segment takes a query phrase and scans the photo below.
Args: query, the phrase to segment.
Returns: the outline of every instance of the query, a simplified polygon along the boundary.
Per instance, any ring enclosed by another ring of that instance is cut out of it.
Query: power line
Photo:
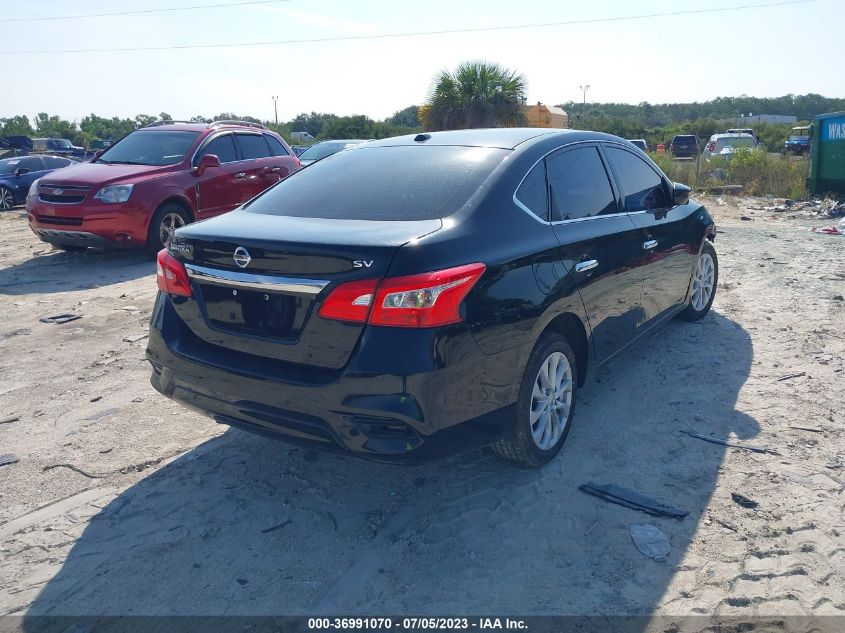
[[[716,8],[687,10],[603,18],[598,18],[528,24],[410,32],[344,36],[288,40],[185,45],[151,46],[134,47],[46,50],[0,51],[4,55],[29,54],[56,54],[105,53],[228,48],[272,46],[319,43],[384,39],[395,38],[503,31],[616,22],[640,20],[662,17],[670,17],[738,11],[813,3],[819,0],[784,0],[786,1]]]
[[[236,2],[197,5],[180,7],[174,7],[103,13],[83,14],[64,16],[29,17],[15,18],[6,18],[0,19],[0,23],[9,23],[54,21],[121,16],[148,14],[204,9],[219,8],[236,7],[248,5],[254,5],[271,4],[292,1],[290,0],[245,0]]]

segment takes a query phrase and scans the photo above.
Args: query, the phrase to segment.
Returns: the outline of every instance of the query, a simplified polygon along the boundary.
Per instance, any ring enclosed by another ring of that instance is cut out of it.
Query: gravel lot
[[[572,432],[560,457],[540,471],[521,471],[483,451],[423,466],[395,467],[311,451],[224,428],[163,398],[149,386],[144,337],[155,291],[154,264],[138,253],[56,253],[33,237],[20,210],[0,214],[0,418],[20,417],[0,425],[0,453],[14,453],[20,462],[0,467],[0,614],[301,614],[305,613],[434,614],[661,614],[668,620],[691,614],[754,615],[845,614],[845,406],[845,238],[809,233],[808,226],[831,223],[749,210],[742,199],[707,199],[719,227],[720,282],[713,312],[697,324],[673,322],[614,362],[610,369],[581,392]],[[585,494],[577,486],[588,481],[620,484],[690,512],[684,520],[651,517]],[[646,558],[633,546],[628,527],[651,522],[669,537],[672,552],[663,563]],[[779,455],[729,448],[684,435],[681,430],[773,448]],[[61,325],[40,323],[39,317],[77,313],[83,318]],[[732,492],[757,502],[755,509],[734,502]]]

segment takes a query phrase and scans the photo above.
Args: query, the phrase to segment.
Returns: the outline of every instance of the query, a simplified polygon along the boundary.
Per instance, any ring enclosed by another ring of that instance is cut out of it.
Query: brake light
[[[375,278],[344,283],[337,286],[322,303],[319,312],[319,316],[330,319],[361,323],[366,322],[378,282]]]
[[[192,292],[188,275],[184,265],[170,254],[165,248],[158,252],[157,261],[157,282],[159,290],[177,296],[188,297],[192,296]]]
[[[475,263],[444,270],[387,279],[378,284],[377,280],[365,280],[344,283],[335,288],[325,300],[319,312],[321,317],[377,325],[416,328],[442,326],[462,321],[459,311],[460,304],[486,269],[485,264]]]
[[[708,144],[707,149],[708,151],[713,152],[715,149],[715,144],[716,143],[712,142]]]

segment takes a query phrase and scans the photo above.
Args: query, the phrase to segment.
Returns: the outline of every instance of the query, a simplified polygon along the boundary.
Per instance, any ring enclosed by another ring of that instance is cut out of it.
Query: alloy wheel
[[[14,206],[14,198],[11,190],[4,188],[0,188],[0,210],[11,210]]]
[[[161,243],[164,247],[168,247],[173,237],[175,230],[185,225],[185,220],[180,214],[173,212],[163,215],[159,228],[159,238]]]
[[[572,380],[572,368],[565,354],[555,351],[541,365],[533,387],[530,414],[530,422],[533,441],[540,450],[549,450],[556,444],[562,435],[568,421],[572,400],[573,385]]]
[[[693,308],[697,311],[703,310],[707,305],[712,295],[715,273],[715,265],[712,257],[708,252],[704,252],[700,255],[693,279],[692,295],[691,300]]]

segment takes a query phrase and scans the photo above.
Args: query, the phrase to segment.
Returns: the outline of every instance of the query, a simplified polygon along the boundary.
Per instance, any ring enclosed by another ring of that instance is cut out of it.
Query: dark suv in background
[[[675,135],[670,143],[669,150],[672,156],[678,158],[684,158],[695,157],[700,153],[700,148],[698,138],[694,135]]]
[[[211,123],[160,121],[133,132],[102,152],[91,162],[78,164],[33,182],[27,197],[26,208],[31,229],[43,240],[64,249],[118,246],[146,247],[154,253],[168,244],[175,228],[233,210],[300,168],[300,162],[280,136],[260,124],[238,121],[218,121]]]

